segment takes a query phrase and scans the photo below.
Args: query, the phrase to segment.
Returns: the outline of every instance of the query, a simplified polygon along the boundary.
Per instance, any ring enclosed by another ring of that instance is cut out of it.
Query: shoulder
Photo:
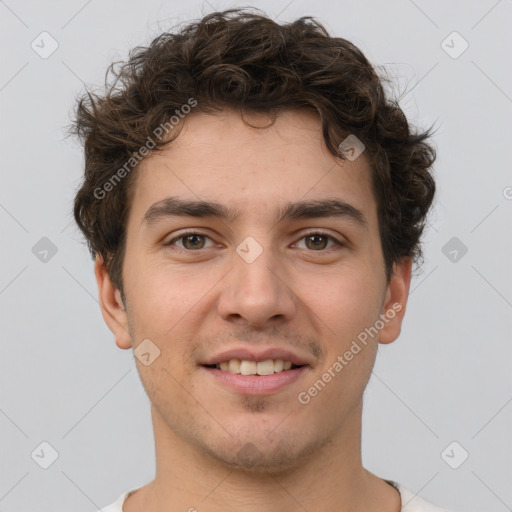
[[[445,509],[440,508],[433,504],[416,495],[415,494],[396,482],[389,481],[387,482],[397,488],[401,495],[402,505],[401,512],[450,512]],[[111,504],[101,509],[104,512],[123,512],[122,508],[125,501],[129,494],[135,491],[137,489],[131,489],[122,494]]]
[[[429,502],[407,489],[403,486],[395,482],[389,482],[396,487],[399,491],[401,496],[402,504],[401,512],[450,512],[445,509],[439,507]]]
[[[135,491],[137,489],[132,489],[125,492],[118,497],[114,502],[107,506],[101,508],[101,512],[123,512],[123,505],[128,495]]]

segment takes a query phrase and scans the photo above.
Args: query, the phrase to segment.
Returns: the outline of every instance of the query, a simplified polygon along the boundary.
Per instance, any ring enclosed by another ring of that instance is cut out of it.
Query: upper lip
[[[234,348],[220,352],[208,358],[201,362],[202,365],[213,365],[234,359],[252,361],[279,360],[288,361],[297,366],[307,365],[311,364],[310,358],[305,355],[298,354],[296,350],[292,351],[291,349],[275,348],[271,347],[257,350],[254,348],[243,347],[239,348]]]

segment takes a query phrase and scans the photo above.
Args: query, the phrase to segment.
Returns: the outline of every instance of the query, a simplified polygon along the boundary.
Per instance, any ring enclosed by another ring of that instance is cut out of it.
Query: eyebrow
[[[217,202],[200,200],[185,200],[175,197],[168,197],[152,205],[145,214],[142,223],[150,226],[171,217],[185,217],[208,218],[215,217],[229,223],[234,221],[241,215],[240,211],[234,208],[229,208]],[[336,217],[351,220],[363,227],[368,227],[367,218],[361,210],[346,202],[336,199],[324,199],[307,201],[290,202],[279,208],[274,223],[279,223],[285,220],[298,220],[302,219]]]

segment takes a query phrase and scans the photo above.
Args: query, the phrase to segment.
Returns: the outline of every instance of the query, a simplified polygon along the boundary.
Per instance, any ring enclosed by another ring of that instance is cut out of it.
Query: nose
[[[277,256],[273,254],[270,248],[264,248],[256,259],[248,258],[241,252],[233,252],[232,269],[222,281],[222,289],[218,301],[218,312],[223,319],[243,325],[258,328],[274,325],[290,320],[295,314],[297,307],[297,299],[287,277],[286,269],[280,263]]]

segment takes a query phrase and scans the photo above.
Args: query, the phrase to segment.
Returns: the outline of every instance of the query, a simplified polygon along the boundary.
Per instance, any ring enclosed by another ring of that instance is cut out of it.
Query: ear
[[[116,343],[119,348],[126,349],[131,348],[132,345],[129,333],[127,315],[124,305],[122,301],[120,292],[117,287],[113,284],[105,267],[102,257],[97,254],[95,262],[95,273],[99,295],[99,299],[102,315],[107,325],[114,335],[116,339]]]
[[[411,278],[412,258],[404,258],[403,260],[393,265],[393,273],[388,284],[383,309],[381,313],[381,318],[384,322],[384,326],[380,331],[379,338],[379,342],[383,344],[391,343],[397,339],[401,331],[401,326],[405,313]]]

